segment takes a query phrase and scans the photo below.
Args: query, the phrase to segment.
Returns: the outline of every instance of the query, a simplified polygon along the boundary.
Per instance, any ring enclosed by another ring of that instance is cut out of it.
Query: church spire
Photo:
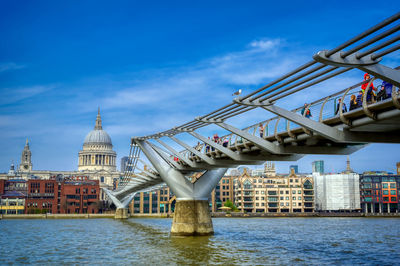
[[[350,173],[353,172],[353,171],[350,166],[350,161],[349,156],[347,156],[347,160],[346,165],[347,163],[346,168],[346,173]]]
[[[29,147],[29,141],[27,137],[26,141],[26,145],[25,146]]]
[[[100,107],[98,107],[98,112],[95,125],[95,130],[102,130],[102,124],[100,112]]]

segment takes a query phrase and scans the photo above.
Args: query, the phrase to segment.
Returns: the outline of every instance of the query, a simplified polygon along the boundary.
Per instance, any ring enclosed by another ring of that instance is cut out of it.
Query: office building
[[[323,160],[320,160],[312,162],[312,173],[318,173],[323,174],[324,172],[324,162]]]
[[[128,156],[125,156],[121,158],[120,163],[120,172],[123,173],[127,170],[130,169],[132,169],[127,167],[128,165]]]

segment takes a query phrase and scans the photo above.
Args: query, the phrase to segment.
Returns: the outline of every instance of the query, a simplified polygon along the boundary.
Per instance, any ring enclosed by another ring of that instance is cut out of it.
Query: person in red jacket
[[[367,92],[367,102],[371,102],[373,98],[374,94],[373,90],[374,91],[378,90],[374,87],[373,82],[371,82],[370,86]],[[365,93],[365,91],[368,85],[369,81],[365,81],[371,79],[370,78],[370,75],[367,73],[365,73],[364,76],[364,80],[365,82],[361,85],[362,92]]]

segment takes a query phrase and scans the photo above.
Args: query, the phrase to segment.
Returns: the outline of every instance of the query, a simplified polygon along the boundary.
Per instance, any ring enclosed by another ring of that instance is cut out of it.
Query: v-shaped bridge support
[[[207,170],[196,182],[192,183],[178,170],[173,167],[145,140],[134,140],[160,175],[162,179],[169,187],[176,196],[177,200],[175,207],[174,218],[171,230],[171,234],[178,235],[206,235],[213,234],[213,227],[209,207],[208,199],[210,194],[227,170],[227,168],[220,168],[212,170]]]

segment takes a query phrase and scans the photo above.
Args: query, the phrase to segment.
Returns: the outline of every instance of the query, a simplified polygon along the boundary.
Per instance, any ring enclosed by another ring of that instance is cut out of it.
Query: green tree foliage
[[[236,211],[238,210],[236,206],[228,199],[224,204],[225,207],[230,207],[232,211]]]

